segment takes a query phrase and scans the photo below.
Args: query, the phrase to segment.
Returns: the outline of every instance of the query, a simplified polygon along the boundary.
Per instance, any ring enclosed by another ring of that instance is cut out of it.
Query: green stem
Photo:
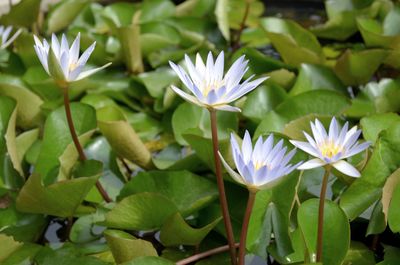
[[[211,122],[212,137],[213,149],[215,165],[215,169],[219,193],[219,197],[221,208],[223,218],[227,237],[232,265],[236,265],[237,263],[235,242],[233,232],[227,201],[225,191],[220,158],[218,154],[219,149],[218,144],[217,123],[216,110],[212,109],[209,109]]]
[[[239,265],[244,265],[245,259],[245,255],[246,243],[248,227],[251,214],[254,204],[256,196],[256,191],[249,190],[249,196],[248,198],[246,210],[243,221],[242,226],[240,241],[239,250]]]
[[[71,136],[74,144],[79,155],[79,160],[83,161],[87,160],[86,156],[80,143],[75,129],[72,117],[68,92],[69,92],[69,88],[68,83],[64,82],[58,82],[58,84],[63,90],[64,99],[64,103],[66,114],[67,121]],[[96,187],[103,198],[106,202],[110,202],[112,201],[105,190],[102,186],[100,182],[97,180],[96,185]]]
[[[322,183],[320,194],[319,209],[318,218],[318,222],[317,243],[317,252],[316,256],[317,262],[321,262],[322,258],[323,242],[323,230],[324,212],[324,208],[326,193],[327,185],[331,169],[331,165],[327,165],[329,166],[326,166],[325,171],[323,178]]]

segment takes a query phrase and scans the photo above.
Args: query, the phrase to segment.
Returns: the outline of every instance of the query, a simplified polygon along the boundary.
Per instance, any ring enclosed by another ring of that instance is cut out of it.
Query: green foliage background
[[[325,1],[326,23],[307,27],[289,19],[263,16],[265,7],[261,1],[250,0],[249,14],[243,25],[246,0],[188,0],[178,5],[168,0],[148,0],[132,3],[122,2],[105,5],[89,0],[64,0],[42,13],[39,0],[23,0],[0,18],[1,24],[25,29],[10,49],[0,52],[0,264],[94,264],[168,265],[193,254],[198,248],[202,251],[226,244],[213,168],[210,125],[207,111],[182,101],[170,88],[171,84],[184,87],[168,65],[169,60],[179,63],[186,54],[226,51],[226,66],[244,53],[249,60],[249,72],[245,75],[271,76],[265,83],[234,104],[242,108],[242,113],[218,113],[221,152],[230,159],[228,137],[231,131],[241,135],[246,127],[257,137],[273,132],[280,138],[304,139],[301,130],[307,130],[309,122],[317,117],[327,125],[332,115],[362,127],[364,139],[372,142],[371,150],[350,159],[363,175],[358,179],[351,179],[334,171],[329,182],[330,201],[326,203],[323,259],[325,264],[400,264],[400,209],[400,100],[400,6],[393,0],[329,0]],[[250,222],[247,251],[264,259],[268,256],[280,264],[309,264],[315,260],[317,196],[323,169],[292,173],[278,187],[258,193]],[[72,114],[79,137],[90,160],[80,163],[67,127],[61,92],[43,70],[33,48],[33,33],[47,37],[64,32],[71,39],[81,32],[83,50],[96,40],[96,48],[89,61],[92,66],[113,62],[112,66],[90,78],[74,83],[70,89]],[[239,186],[226,176],[227,193],[235,234],[238,238],[247,195],[246,189]],[[219,254],[195,264],[229,264],[228,254]],[[115,203],[105,204],[94,186],[98,178]],[[68,240],[66,219],[74,219]],[[295,160],[307,160],[307,155],[299,151]],[[243,29],[238,43],[238,33]]]

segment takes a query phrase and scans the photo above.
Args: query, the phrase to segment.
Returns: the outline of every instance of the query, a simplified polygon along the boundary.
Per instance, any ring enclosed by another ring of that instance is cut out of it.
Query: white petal
[[[218,80],[222,80],[224,72],[224,53],[222,50],[221,52],[217,58],[215,62],[214,71],[215,79]]]
[[[63,72],[65,79],[68,80],[69,74],[69,53],[67,52],[63,52],[61,55],[59,63]]]
[[[338,138],[337,143],[338,145],[343,146],[344,144],[345,138],[347,134],[348,128],[349,123],[347,122],[346,122],[341,130],[341,131]]]
[[[79,74],[77,78],[74,80],[70,80],[73,81],[77,81],[85,78],[96,73],[96,72],[100,71],[105,68],[111,65],[112,64],[111,62],[106,64],[101,67],[100,67],[93,69],[85,71]],[[79,65],[78,67],[83,67],[83,65]]]
[[[283,140],[280,140],[273,148],[271,151],[268,155],[265,162],[271,161],[272,162],[275,157],[279,152],[282,148],[283,144]]]
[[[315,124],[316,128],[319,132],[319,133],[322,137],[322,138],[326,139],[327,137],[327,133],[324,127],[321,122],[317,119],[315,119]]]
[[[60,57],[60,45],[58,40],[55,34],[53,32],[52,36],[51,47],[55,55],[59,60]]]
[[[321,167],[327,164],[326,162],[318,158],[314,158],[304,163],[297,168],[299,170],[304,170],[311,169],[319,167]]]
[[[214,69],[214,61],[211,51],[208,54],[206,64],[206,73],[205,77],[207,78],[213,75]]]
[[[273,146],[274,140],[274,135],[272,134],[270,134],[263,144],[262,151],[263,149],[263,155],[261,159],[262,161],[266,161],[267,158],[269,153],[271,152]]]
[[[227,72],[225,76],[225,80],[228,87],[228,88],[233,87],[239,84],[240,81],[243,77],[245,73],[247,68],[246,68],[248,61],[245,61],[245,56],[243,55],[235,61]]]
[[[61,43],[61,47],[60,52],[61,54],[65,53],[69,53],[69,46],[68,41],[65,35],[66,34],[62,34]]]
[[[254,147],[253,153],[252,156],[252,160],[255,162],[259,161],[262,162],[262,158],[264,150],[262,149],[263,145],[263,140],[262,136],[259,136]]]
[[[85,65],[87,62],[91,54],[94,50],[96,43],[95,41],[90,47],[89,45],[89,49],[88,47],[83,54],[82,54],[77,63],[79,65]]]
[[[6,28],[2,34],[1,39],[2,37],[2,47],[5,44],[12,30],[12,26],[10,26],[6,27]]]
[[[252,152],[252,144],[250,135],[248,131],[246,129],[242,144],[242,152],[244,161],[246,164],[251,160]]]
[[[22,29],[20,29],[9,39],[8,40],[8,41],[2,45],[2,48],[6,48],[7,47],[12,43],[13,43],[16,38],[22,33]]]
[[[314,139],[307,133],[303,131],[303,133],[306,138],[308,142],[313,148],[317,150],[318,148],[316,143]]]
[[[332,164],[332,166],[338,170],[346,175],[353,177],[360,177],[360,174],[358,170],[353,166],[347,162],[343,160],[341,160]]]
[[[192,81],[187,74],[183,69],[183,68],[177,65],[170,61],[169,62],[169,63],[171,67],[175,72],[186,87],[200,100],[204,100],[204,97],[202,93],[198,88]]]
[[[176,93],[184,99],[201,107],[205,107],[206,106],[202,103],[195,97],[186,93],[180,89],[172,85],[171,86],[171,87],[175,93]]]
[[[350,148],[356,143],[358,139],[361,134],[361,130],[358,130],[356,131],[350,135],[346,136],[346,138],[344,142],[344,148],[346,149]]]
[[[206,70],[205,64],[204,63],[199,53],[197,53],[196,56],[196,67],[195,67],[197,71],[198,74],[200,74],[200,77],[203,78],[204,78]]]
[[[233,95],[228,98],[227,97],[227,101],[231,102],[236,100],[248,93],[256,88],[263,82],[269,78],[270,77],[265,77],[261,78],[254,80],[243,86],[241,85]]]
[[[286,152],[287,148],[288,147],[283,147],[272,159],[271,163],[270,163],[272,167],[278,166],[280,165],[283,158]]]
[[[332,142],[333,141],[338,139],[338,132],[339,128],[338,130],[338,124],[335,117],[333,117],[330,124],[329,131],[329,138]]]
[[[229,105],[217,105],[215,106],[211,106],[215,109],[224,111],[235,112],[241,112],[241,109],[240,108]]]
[[[223,165],[227,171],[230,176],[237,182],[241,184],[245,185],[245,184],[242,177],[231,168],[225,160],[219,151],[218,150],[218,154],[221,159],[221,161]]]
[[[201,91],[202,86],[201,85],[203,81],[202,79],[204,78],[204,74],[200,72],[199,71],[196,66],[196,69],[193,64],[188,55],[185,54],[185,63],[190,76],[193,81],[193,82]],[[201,58],[200,59],[201,61]]]
[[[370,142],[363,142],[363,143],[356,145],[350,148],[342,158],[347,158],[359,153],[363,151],[368,148],[371,144]]]
[[[294,140],[290,140],[291,143],[298,148],[316,157],[320,157],[320,155],[318,151],[310,144],[306,142],[303,142]]]
[[[79,58],[80,44],[80,33],[78,33],[78,34],[71,46],[70,51],[70,63],[72,63],[76,64]]]

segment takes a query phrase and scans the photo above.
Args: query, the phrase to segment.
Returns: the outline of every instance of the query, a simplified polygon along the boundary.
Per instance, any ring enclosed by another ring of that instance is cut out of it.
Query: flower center
[[[212,90],[215,90],[220,88],[225,85],[225,81],[223,80],[217,80],[209,81],[207,80],[203,82],[203,87],[202,91],[204,96],[206,97]]]
[[[342,146],[338,145],[331,141],[327,141],[320,146],[320,150],[323,156],[331,158],[336,155],[343,150]]]
[[[79,66],[75,63],[70,63],[69,66],[69,71],[71,72],[77,68],[75,67]]]

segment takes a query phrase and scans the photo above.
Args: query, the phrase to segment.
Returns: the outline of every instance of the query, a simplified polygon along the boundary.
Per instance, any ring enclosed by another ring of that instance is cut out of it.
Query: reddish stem
[[[65,82],[60,82],[59,85],[63,89],[64,99],[64,103],[68,125],[72,139],[79,155],[79,160],[83,161],[87,160],[86,156],[80,143],[75,129],[72,117],[68,92],[69,91],[68,84]],[[100,182],[97,180],[96,185],[97,188],[103,198],[106,202],[110,202],[112,201],[105,190],[102,186]]]
[[[203,259],[210,256],[224,252],[230,249],[229,245],[225,245],[225,246],[220,247],[206,251],[202,253],[196,254],[187,258],[184,259],[177,262],[176,261],[176,265],[184,265],[192,263],[201,259]],[[235,243],[235,247],[236,249],[239,245],[239,243]]]
[[[216,112],[214,109],[209,109],[210,113],[212,136],[213,150],[214,156],[216,177],[219,193],[219,197],[225,228],[230,252],[231,260],[232,265],[236,265],[237,263],[236,250],[233,232],[227,201],[225,191],[224,183],[222,174],[221,163],[220,158],[218,154],[219,147],[218,146],[217,121]]]
[[[244,265],[245,259],[245,255],[246,243],[248,227],[251,214],[254,204],[256,196],[256,192],[254,191],[249,190],[249,195],[246,210],[243,221],[242,226],[240,241],[239,250],[239,265]]]
[[[320,194],[319,209],[318,218],[318,222],[317,243],[317,252],[316,256],[317,262],[321,262],[322,260],[323,240],[323,231],[324,211],[324,207],[326,194],[327,186],[328,181],[331,169],[331,167],[327,166],[325,170],[325,173],[323,177],[321,189]]]

